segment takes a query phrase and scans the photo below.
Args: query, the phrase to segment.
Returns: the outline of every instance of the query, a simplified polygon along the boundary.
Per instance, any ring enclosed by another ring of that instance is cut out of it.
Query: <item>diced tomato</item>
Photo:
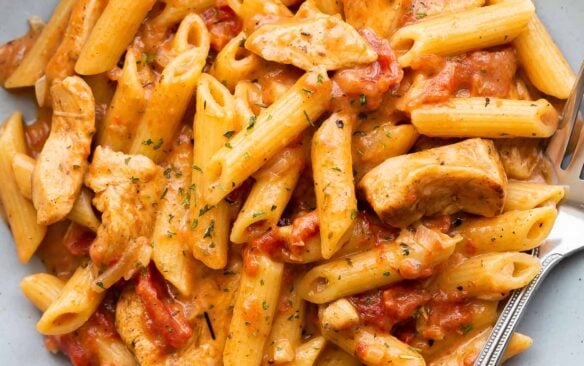
[[[391,286],[384,290],[378,290],[354,296],[349,299],[356,308],[361,318],[365,324],[372,325],[384,331],[389,332],[395,324],[407,319],[411,318],[415,311],[429,300],[431,295],[416,282],[405,282]]]
[[[227,6],[221,6],[217,7],[212,7],[204,11],[201,15],[209,31],[211,40],[211,46],[215,51],[219,51],[233,38],[242,30],[242,23],[233,10]]]
[[[85,256],[89,254],[89,249],[92,243],[95,238],[95,233],[88,229],[76,223],[72,222],[69,226],[65,234],[63,241],[64,245],[69,251],[72,255],[77,256]]]
[[[32,156],[36,158],[42,149],[46,140],[49,135],[51,127],[52,110],[48,108],[39,108],[37,115],[37,119],[34,123],[25,125],[25,137]]]
[[[296,218],[293,222],[292,226],[293,226],[290,240],[289,247],[292,253],[298,254],[303,249],[301,248],[305,246],[305,242],[311,238],[319,233],[319,221],[318,216],[316,210],[302,216]]]
[[[372,30],[365,28],[360,32],[366,41],[374,48],[378,55],[378,60],[368,65],[338,71],[332,78],[338,85],[349,97],[364,96],[360,104],[365,104],[368,110],[372,110],[378,108],[381,103],[383,95],[392,87],[398,85],[403,78],[403,71],[400,67],[395,54],[391,48],[387,40],[379,36]]]
[[[164,279],[163,279],[152,264],[144,271],[138,275],[137,279],[136,292],[141,298],[145,306],[147,315],[155,332],[163,336],[167,344],[177,349],[182,347],[190,338],[192,334],[192,330],[186,320],[182,311],[175,306],[173,306],[173,302]]]
[[[57,349],[70,359],[73,366],[90,366],[90,356],[86,350],[81,344],[78,338],[71,334],[64,334],[66,335],[50,336],[45,337],[45,346],[50,350],[57,346]]]
[[[440,291],[435,294],[430,302],[426,305],[428,317],[421,330],[421,335],[426,338],[435,340],[442,339],[448,331],[459,331],[464,326],[472,323],[472,310],[466,296],[465,291],[460,291],[449,293]]]
[[[514,84],[514,78],[517,68],[517,58],[512,48],[508,47],[492,51],[477,51],[466,54],[448,58],[435,55],[423,55],[416,58],[412,64],[412,69],[417,70],[427,75],[427,79],[424,84],[422,90],[415,95],[409,95],[407,102],[407,109],[410,110],[422,104],[443,102],[452,97],[463,96],[507,97]]]

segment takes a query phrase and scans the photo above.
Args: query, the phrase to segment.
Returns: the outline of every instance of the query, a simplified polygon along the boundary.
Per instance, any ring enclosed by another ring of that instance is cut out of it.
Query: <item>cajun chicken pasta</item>
[[[368,365],[473,365],[509,293],[525,286],[540,272],[540,262],[528,252],[544,242],[554,223],[565,188],[554,184],[542,150],[557,128],[562,100],[568,97],[575,76],[534,11],[531,0],[318,0],[60,0],[47,24],[34,17],[29,34],[0,46],[0,78],[6,89],[32,88],[38,107],[38,119],[25,123],[19,111],[8,117],[0,129],[1,202],[20,262],[27,263],[36,252],[48,269],[21,279],[22,292],[40,310],[37,327],[49,352],[62,352],[75,365],[168,365],[285,366]],[[507,351],[506,359],[531,347],[532,339],[516,332]]]

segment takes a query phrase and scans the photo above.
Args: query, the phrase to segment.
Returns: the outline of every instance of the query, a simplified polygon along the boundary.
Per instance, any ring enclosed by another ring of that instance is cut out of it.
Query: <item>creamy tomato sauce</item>
[[[483,96],[504,98],[509,96],[515,84],[514,79],[518,64],[514,49],[508,47],[489,51],[477,51],[453,57],[443,57],[435,55],[423,55],[416,58],[412,64],[412,68],[424,74],[426,78],[420,88],[421,90],[415,89],[415,93],[407,98],[407,109],[409,110],[426,103],[433,103],[444,102],[453,97]]]

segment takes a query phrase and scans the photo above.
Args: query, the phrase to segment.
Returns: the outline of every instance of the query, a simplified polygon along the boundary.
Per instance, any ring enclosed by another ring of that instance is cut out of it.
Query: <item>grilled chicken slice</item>
[[[85,178],[85,184],[95,192],[93,203],[98,210],[102,212],[102,225],[98,228],[97,236],[90,249],[90,256],[96,264],[109,267],[124,257],[127,249],[136,247],[133,243],[149,240],[154,224],[157,206],[164,186],[164,178],[162,169],[144,155],[128,155],[98,146],[95,150],[93,159]]]
[[[390,158],[366,174],[359,185],[367,200],[382,220],[393,226],[406,227],[422,217],[440,214],[450,214],[461,210],[470,213],[490,217],[500,214],[503,208],[507,179],[500,159],[492,141],[480,139],[470,139],[462,142],[411,154]]]
[[[320,13],[311,18],[301,18],[297,17],[275,24],[264,25],[257,29],[247,40],[245,44],[246,48],[267,60],[287,64],[291,64],[302,69],[307,70],[319,65],[323,66],[328,70],[333,70],[371,63],[377,60],[377,54],[367,42],[359,34],[353,27],[343,21],[337,16],[331,16]]]
[[[37,220],[39,224],[49,225],[61,220],[67,216],[79,194],[83,183],[83,177],[87,168],[87,158],[90,152],[92,137],[95,131],[95,104],[91,89],[81,78],[75,76],[54,82],[51,88],[51,94],[53,102],[53,114],[51,132],[44,146],[37,159],[37,163],[33,173],[32,194],[32,199],[37,212]]]

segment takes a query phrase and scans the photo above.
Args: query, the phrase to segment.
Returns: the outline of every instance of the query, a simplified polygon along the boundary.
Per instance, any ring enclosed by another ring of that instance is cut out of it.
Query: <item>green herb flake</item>
[[[204,232],[203,238],[212,237],[214,231],[215,223],[214,219],[212,219],[211,218],[210,223]]]
[[[226,132],[222,135],[227,138],[231,138],[235,133],[235,131],[231,130]]]
[[[256,116],[251,116],[249,119],[248,124],[246,129],[249,130],[253,128],[254,127],[257,120]]]
[[[361,94],[359,98],[360,105],[363,106],[367,104],[367,97],[363,94]]]

